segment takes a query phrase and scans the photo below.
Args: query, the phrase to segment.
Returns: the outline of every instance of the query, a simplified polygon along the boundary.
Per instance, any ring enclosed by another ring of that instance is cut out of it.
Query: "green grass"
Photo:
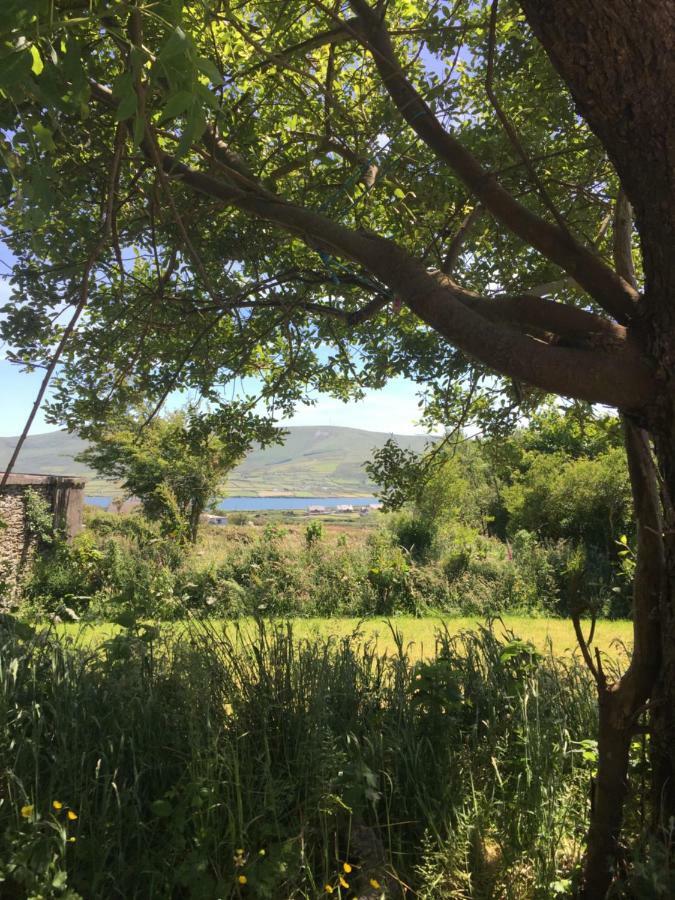
[[[396,653],[397,643],[392,632],[392,627],[399,632],[410,657],[417,659],[434,655],[437,635],[445,631],[454,636],[464,631],[472,631],[485,622],[474,617],[435,617],[417,618],[401,616],[390,619],[375,618],[362,620],[350,618],[298,618],[292,621],[296,638],[345,638],[359,634],[359,640],[373,640],[379,654]],[[550,642],[554,655],[563,658],[579,654],[572,624],[569,620],[541,617],[505,616],[494,625],[498,633],[504,628],[514,633],[522,640],[531,642],[540,652],[546,652]],[[625,620],[601,620],[596,625],[594,644],[602,653],[622,664],[632,644],[632,623]],[[94,646],[119,632],[119,627],[109,624],[102,623],[90,625],[65,624],[57,627],[59,632],[77,637],[84,643]],[[179,633],[187,627],[179,621],[165,626],[169,633]],[[253,620],[240,620],[239,627],[254,628]],[[226,630],[232,632],[237,625],[224,623]],[[583,629],[587,634],[590,623],[586,622]]]
[[[588,782],[593,770],[596,705],[592,681],[579,663],[546,655],[536,659],[497,627],[457,639],[446,631],[422,666],[406,651],[405,638],[390,642],[384,622],[371,621],[366,628],[380,631],[377,648],[368,639],[312,636],[312,630],[348,633],[355,623],[332,621],[219,628],[204,621],[181,624],[181,641],[121,635],[98,650],[57,635],[26,639],[8,629],[0,635],[0,895],[15,898],[126,900],[318,900],[330,885],[333,897],[380,897],[368,890],[371,878],[384,887],[388,898],[401,898],[404,883],[418,900],[498,897],[503,900],[550,900],[576,871],[582,853]],[[404,634],[419,639],[432,634],[434,621],[398,620]],[[352,888],[340,891],[340,877]]]

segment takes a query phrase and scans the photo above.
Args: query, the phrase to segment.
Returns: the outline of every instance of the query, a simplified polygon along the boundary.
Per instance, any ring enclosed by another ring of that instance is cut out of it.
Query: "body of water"
[[[310,506],[321,506],[327,509],[333,509],[340,505],[352,505],[356,507],[365,506],[378,502],[376,498],[371,497],[264,497],[229,497],[223,500],[218,506],[218,510],[227,511],[292,510],[305,509]],[[111,497],[86,497],[87,504],[106,508],[111,501]]]

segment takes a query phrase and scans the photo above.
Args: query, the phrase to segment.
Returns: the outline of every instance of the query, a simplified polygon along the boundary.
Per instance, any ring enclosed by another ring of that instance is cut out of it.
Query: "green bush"
[[[128,516],[111,523],[99,524],[68,542],[58,539],[35,560],[32,573],[24,588],[24,605],[35,615],[65,615],[70,617],[111,618],[122,608],[131,609],[144,616],[156,618],[175,618],[181,614],[180,599],[175,593],[176,571],[185,558],[182,546],[173,541],[164,539],[140,517]]]
[[[436,534],[436,528],[433,522],[414,513],[399,513],[390,517],[390,527],[399,546],[409,553],[412,558],[419,562],[424,562],[430,557]]]
[[[39,556],[24,592],[25,610],[35,617],[55,614],[110,619],[121,609],[129,609],[149,618],[176,619],[187,615],[237,617],[241,615],[356,616],[408,614],[419,615],[432,611],[487,615],[511,612],[569,614],[572,610],[626,615],[630,602],[630,571],[620,580],[603,553],[571,540],[542,541],[534,534],[521,529],[509,544],[483,535],[468,525],[447,523],[431,532],[408,514],[398,516],[386,527],[373,531],[366,541],[347,541],[344,534],[333,540],[321,530],[321,538],[287,530],[272,523],[261,529],[229,527],[218,531],[219,559],[206,565],[200,561],[201,551],[187,552],[184,544],[166,539],[141,516],[94,516],[86,532],[69,545],[57,540]],[[424,559],[413,550],[425,545]]]

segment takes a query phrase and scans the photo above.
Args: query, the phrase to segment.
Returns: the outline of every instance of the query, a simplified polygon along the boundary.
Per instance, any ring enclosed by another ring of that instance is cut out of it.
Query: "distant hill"
[[[299,426],[290,428],[284,444],[264,449],[254,448],[228,478],[226,491],[230,495],[356,496],[370,494],[374,487],[361,466],[371,457],[373,449],[381,446],[392,436],[402,446],[419,452],[434,438],[423,436],[403,436],[351,428]],[[110,495],[117,492],[116,486],[103,479],[84,465],[73,460],[87,444],[75,435],[58,431],[31,436],[27,440],[14,471],[26,473],[77,475],[88,478],[87,492],[91,495]],[[0,437],[0,472],[8,461],[17,438]]]

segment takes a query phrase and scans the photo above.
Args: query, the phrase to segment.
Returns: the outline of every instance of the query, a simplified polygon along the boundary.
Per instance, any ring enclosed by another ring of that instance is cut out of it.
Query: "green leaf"
[[[138,106],[138,98],[132,87],[131,93],[124,94],[116,111],[116,121],[125,121],[136,114]]]
[[[176,27],[172,32],[158,54],[158,60],[163,61],[173,58],[173,57],[187,53],[190,46],[186,33],[180,27]]]
[[[45,126],[42,122],[37,122],[32,125],[32,130],[38,140],[40,147],[47,153],[56,149],[56,145],[53,139],[53,135],[50,129]]]
[[[172,806],[167,800],[162,799],[156,800],[151,804],[151,811],[156,817],[163,818],[169,817],[172,812]]]
[[[196,64],[198,70],[208,77],[213,84],[222,84],[223,76],[211,59],[203,57],[197,57]]]
[[[22,51],[18,52],[13,50],[5,56],[0,57],[0,86],[11,87],[30,76],[32,61],[32,55],[27,51]]]
[[[44,63],[37,47],[34,43],[30,48],[30,52],[32,57],[32,64],[31,68],[33,73],[36,75],[40,75],[44,68]]]
[[[194,102],[194,95],[190,92],[185,90],[181,90],[172,95],[168,100],[162,112],[162,121],[171,119],[181,114],[189,109]]]
[[[66,887],[67,883],[67,874],[64,870],[56,873],[52,880],[52,887],[57,890],[61,890]]]
[[[193,107],[187,122],[186,127],[179,141],[175,155],[177,159],[182,158],[188,151],[195,141],[199,139],[203,133],[206,126],[206,119],[203,110],[198,107]]]

